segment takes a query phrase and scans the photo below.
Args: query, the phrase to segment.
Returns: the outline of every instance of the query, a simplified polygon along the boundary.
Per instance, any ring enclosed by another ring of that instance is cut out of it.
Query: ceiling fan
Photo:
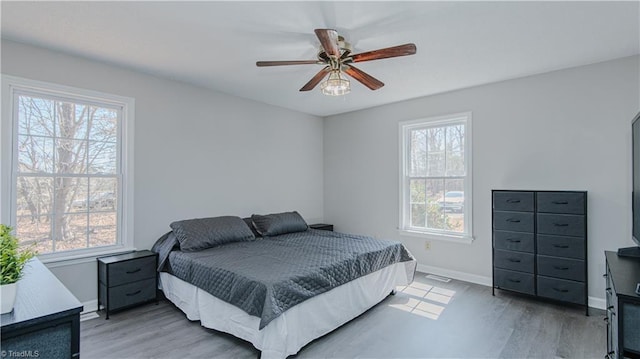
[[[327,65],[299,90],[301,91],[309,91],[316,87],[325,77],[329,75],[326,81],[322,83],[321,88],[322,92],[327,95],[344,95],[350,91],[349,81],[343,77],[342,73],[347,74],[372,90],[376,90],[384,86],[384,83],[352,65],[354,63],[416,54],[416,46],[412,43],[355,54],[352,54],[352,47],[343,37],[338,35],[337,31],[332,29],[314,29],[315,33],[321,44],[316,60],[268,61],[259,61],[255,63],[258,67],[313,64]]]

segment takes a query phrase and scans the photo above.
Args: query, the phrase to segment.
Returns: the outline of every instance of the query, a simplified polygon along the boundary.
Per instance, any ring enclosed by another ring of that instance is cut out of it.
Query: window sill
[[[38,255],[38,258],[49,268],[61,267],[66,266],[84,263],[93,262],[95,261],[97,257],[112,255],[135,251],[137,249],[133,247],[127,247],[120,246],[116,247],[112,247],[103,249],[98,249],[80,253],[68,253],[58,254],[60,253]]]
[[[425,232],[409,230],[405,230],[401,229],[399,232],[401,236],[417,237],[420,238],[432,240],[437,240],[452,243],[462,243],[469,244],[473,242],[474,238],[473,236],[461,235],[441,234],[429,232]]]

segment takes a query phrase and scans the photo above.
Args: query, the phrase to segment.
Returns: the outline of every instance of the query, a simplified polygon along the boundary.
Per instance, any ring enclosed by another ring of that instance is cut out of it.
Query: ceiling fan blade
[[[416,45],[412,43],[407,44],[376,50],[366,52],[352,55],[353,62],[359,62],[368,61],[387,58],[404,56],[416,54]]]
[[[309,91],[311,90],[321,82],[327,74],[331,71],[329,66],[327,66],[324,68],[319,72],[307,83],[299,90],[301,91]]]
[[[371,76],[364,72],[354,67],[349,64],[344,66],[343,71],[367,87],[372,90],[376,90],[384,86],[384,83]]]
[[[338,45],[338,35],[336,30],[330,29],[315,29],[316,36],[318,37],[322,46],[326,53],[330,56],[336,57],[340,57],[340,51]]]
[[[293,65],[315,64],[321,64],[321,62],[317,60],[295,60],[293,61],[258,61],[256,62],[256,66],[261,67],[272,66]]]

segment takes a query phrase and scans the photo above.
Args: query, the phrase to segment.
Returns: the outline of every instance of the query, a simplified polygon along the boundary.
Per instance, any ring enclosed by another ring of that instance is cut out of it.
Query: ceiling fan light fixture
[[[347,79],[342,77],[339,70],[333,70],[329,75],[327,79],[320,85],[321,91],[324,95],[333,96],[341,96],[350,93],[350,81]]]

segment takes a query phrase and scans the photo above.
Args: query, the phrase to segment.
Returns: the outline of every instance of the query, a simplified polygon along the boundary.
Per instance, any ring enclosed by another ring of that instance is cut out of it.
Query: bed
[[[166,297],[185,313],[189,320],[199,320],[204,327],[228,333],[249,342],[260,351],[263,359],[283,358],[296,353],[309,342],[326,334],[359,315],[384,299],[399,285],[406,285],[412,282],[417,262],[400,242],[379,240],[369,237],[310,229],[296,211],[243,219],[229,216],[175,222],[171,224],[172,230],[157,241],[153,248],[159,255],[160,286]]]

